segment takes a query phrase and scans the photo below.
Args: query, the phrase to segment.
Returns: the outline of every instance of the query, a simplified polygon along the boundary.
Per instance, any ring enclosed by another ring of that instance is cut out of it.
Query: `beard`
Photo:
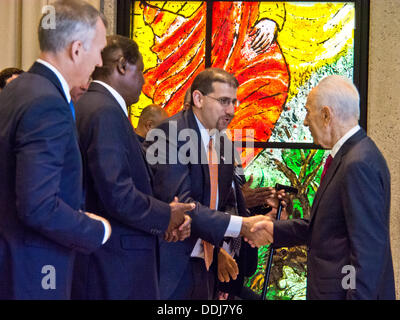
[[[233,118],[233,116],[227,115],[220,117],[217,122],[216,127],[219,131],[221,131],[227,129],[228,125],[229,125]]]

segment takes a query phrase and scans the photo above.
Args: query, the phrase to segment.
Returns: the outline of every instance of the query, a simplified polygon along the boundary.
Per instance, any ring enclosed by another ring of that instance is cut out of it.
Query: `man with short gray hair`
[[[75,124],[75,113],[70,94],[70,88],[86,84],[94,68],[102,65],[101,52],[106,43],[106,29],[104,20],[98,11],[84,1],[71,1],[54,2],[55,21],[54,29],[48,29],[42,18],[39,27],[40,57],[29,70],[9,84],[0,94],[0,208],[0,299],[70,299],[70,294],[75,251],[90,253],[107,241],[110,236],[111,228],[107,220],[94,214],[82,211],[84,202],[82,186],[82,163],[78,145]]]
[[[321,177],[321,182],[313,203],[309,220],[299,219],[272,222],[268,220],[260,222],[254,226],[253,231],[265,229],[271,237],[256,245],[262,245],[272,241],[275,247],[302,245],[308,245],[307,280],[307,299],[384,299],[395,299],[395,292],[389,228],[390,212],[390,175],[385,159],[375,144],[358,124],[359,116],[359,94],[352,82],[341,76],[334,75],[324,78],[309,94],[306,106],[307,114],[303,124],[309,127],[315,143],[326,149],[331,149]]]

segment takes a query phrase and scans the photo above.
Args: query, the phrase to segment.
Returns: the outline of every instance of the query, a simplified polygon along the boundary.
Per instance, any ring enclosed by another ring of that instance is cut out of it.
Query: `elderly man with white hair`
[[[272,241],[274,247],[308,245],[307,280],[307,299],[395,299],[395,292],[389,229],[390,195],[390,175],[385,159],[375,144],[358,124],[359,116],[359,94],[352,82],[341,76],[334,75],[324,78],[309,94],[306,105],[307,114],[303,124],[309,127],[315,143],[326,149],[331,149],[322,174],[320,186],[316,194],[309,219],[298,219],[274,222],[267,220],[260,222],[253,227],[253,232],[263,228],[269,232],[269,239],[252,245],[260,245]]]

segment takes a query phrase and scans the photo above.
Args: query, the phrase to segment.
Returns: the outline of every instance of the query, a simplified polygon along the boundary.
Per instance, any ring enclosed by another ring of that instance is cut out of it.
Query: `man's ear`
[[[201,108],[202,106],[202,102],[204,98],[202,93],[198,90],[194,90],[192,95],[193,101],[193,103],[196,108]]]
[[[76,40],[71,43],[69,52],[71,59],[75,62],[82,57],[82,50],[84,50],[82,42],[80,40]]]
[[[321,111],[322,117],[322,118],[324,125],[329,125],[331,123],[333,114],[332,113],[332,109],[328,106],[323,106]]]
[[[125,75],[127,67],[127,62],[125,58],[124,57],[120,57],[120,58],[117,63],[117,67],[116,65],[117,70],[121,75]]]
[[[150,119],[148,120],[146,120],[145,125],[145,126],[148,132],[150,130],[154,127],[154,124],[152,120]]]

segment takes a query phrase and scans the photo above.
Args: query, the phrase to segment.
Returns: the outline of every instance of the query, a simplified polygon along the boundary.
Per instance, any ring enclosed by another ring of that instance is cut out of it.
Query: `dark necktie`
[[[73,101],[71,100],[69,105],[71,110],[71,111],[74,121],[76,120],[75,117],[75,111]]]
[[[241,247],[241,237],[238,237],[234,238],[229,238],[228,244],[229,242],[230,251],[238,256],[239,256],[239,252]],[[236,191],[234,187],[232,187],[232,189],[234,200],[234,207],[228,212],[232,215],[238,215],[237,199],[236,195]]]
[[[333,158],[331,155],[329,155],[326,160],[324,165],[323,172],[322,172],[320,181],[321,183],[328,169],[332,162]]]

